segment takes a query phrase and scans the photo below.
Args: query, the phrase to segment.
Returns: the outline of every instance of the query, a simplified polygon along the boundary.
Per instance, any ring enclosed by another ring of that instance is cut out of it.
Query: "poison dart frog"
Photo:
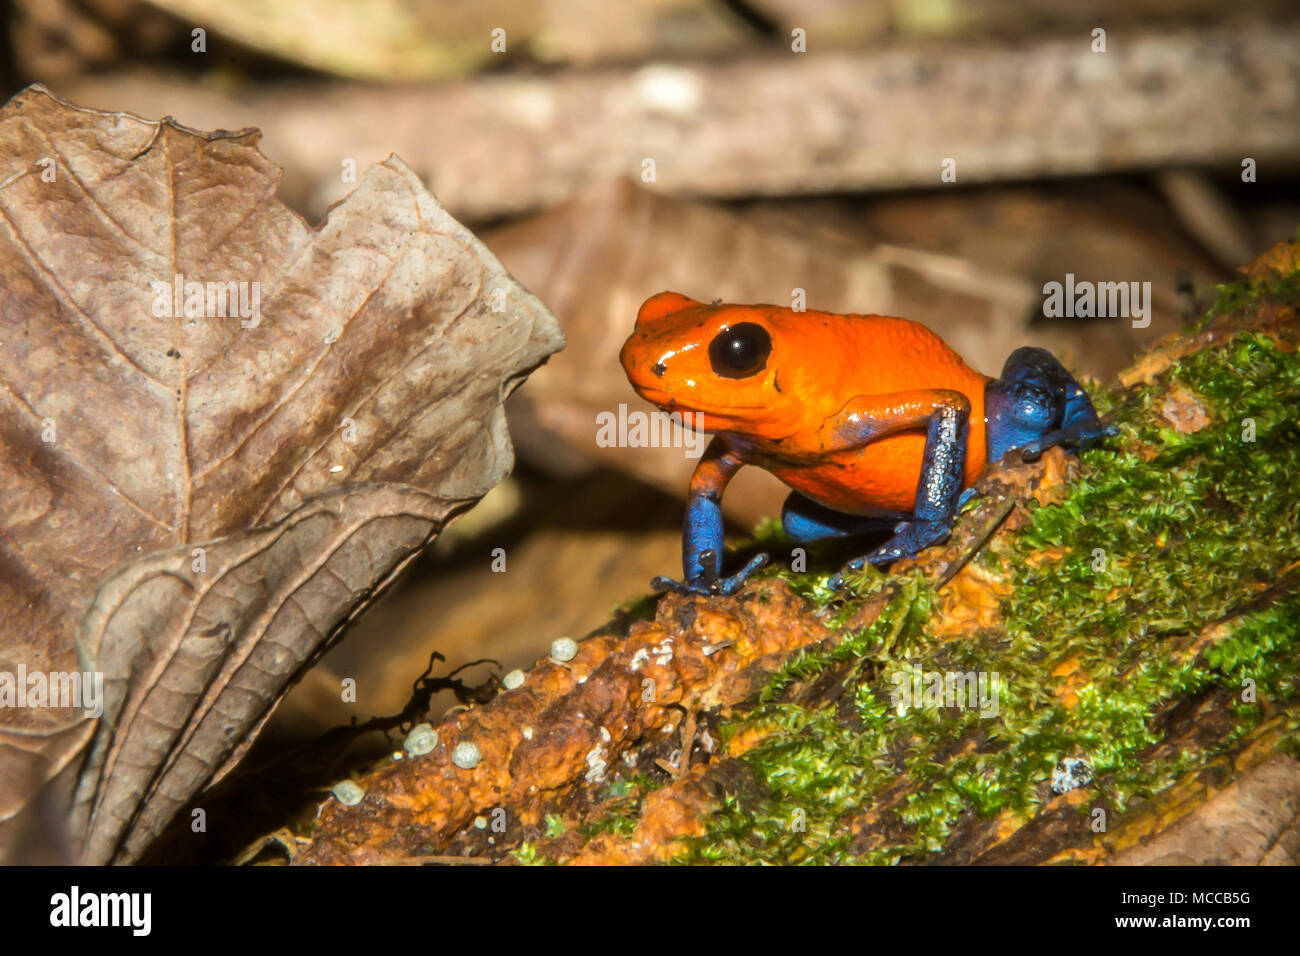
[[[1014,351],[996,380],[974,371],[937,335],[919,323],[896,317],[794,310],[772,305],[705,304],[674,292],[662,292],[644,302],[619,357],[632,386],[643,397],[668,413],[692,413],[692,427],[714,435],[691,478],[683,537],[683,581],[657,576],[653,588],[700,594],[732,595],[768,558],[761,554],[732,576],[722,577],[723,529],[720,502],[728,481],[746,463],[766,469],[793,489],[782,509],[783,530],[799,542],[892,529],[894,536],[868,554],[847,563],[845,571],[890,563],[947,540],[964,493],[989,465],[1017,448],[1025,461],[1056,445],[1083,450],[1118,432],[1100,422],[1088,395],[1049,351],[1028,346]],[[843,570],[830,581],[835,589],[843,585]]]

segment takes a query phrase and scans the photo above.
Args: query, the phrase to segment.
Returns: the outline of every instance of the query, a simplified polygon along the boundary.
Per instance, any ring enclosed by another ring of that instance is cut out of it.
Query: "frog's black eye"
[[[764,368],[771,349],[771,338],[763,327],[754,323],[740,323],[720,332],[709,345],[709,356],[713,371],[720,376],[737,379],[752,376]]]

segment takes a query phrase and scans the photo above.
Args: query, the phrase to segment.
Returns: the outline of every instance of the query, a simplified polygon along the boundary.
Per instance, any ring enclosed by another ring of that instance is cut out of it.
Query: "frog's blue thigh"
[[[902,516],[887,518],[863,517],[844,513],[820,504],[798,492],[792,492],[787,498],[782,509],[782,527],[786,534],[800,542],[862,534],[874,531],[891,530],[901,520]]]
[[[1014,351],[1005,364],[1000,378],[987,384],[985,395],[987,461],[996,462],[1011,449],[1023,449],[1030,458],[1055,444],[1084,449],[1117,432],[1115,428],[1101,425],[1087,393],[1050,352],[1042,348],[1024,347]]]

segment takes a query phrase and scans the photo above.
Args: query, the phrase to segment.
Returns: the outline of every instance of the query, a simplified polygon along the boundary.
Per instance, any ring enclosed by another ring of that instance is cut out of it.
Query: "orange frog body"
[[[705,304],[667,291],[646,301],[619,358],[635,391],[665,411],[689,415],[688,424],[715,435],[692,478],[683,542],[684,581],[656,578],[655,586],[697,593],[733,593],[766,557],[761,556],[732,578],[721,578],[722,528],[719,503],[728,479],[745,463],[767,469],[794,490],[783,510],[783,527],[798,541],[897,527],[894,539],[848,565],[885,564],[947,538],[962,491],[1007,450],[1020,447],[1029,458],[1054,444],[1085,448],[1115,431],[1101,426],[1085,393],[1049,353],[1041,349],[1017,349],[997,380],[975,372],[939,337],[921,324],[903,318],[795,310],[771,305]]]

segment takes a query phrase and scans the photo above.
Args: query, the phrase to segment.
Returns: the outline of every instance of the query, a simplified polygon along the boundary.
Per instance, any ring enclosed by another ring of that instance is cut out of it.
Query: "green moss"
[[[534,844],[528,842],[524,842],[510,851],[510,855],[521,865],[532,866],[544,866],[555,865],[555,862],[539,852]]]
[[[623,837],[631,837],[638,822],[642,804],[647,795],[665,785],[668,777],[655,778],[648,774],[623,771],[611,777],[602,787],[598,796],[600,806],[599,817],[583,825],[582,834],[586,840],[601,834],[611,834]]]
[[[1048,782],[1060,757],[1083,756],[1093,768],[1096,797],[1120,811],[1239,745],[1265,712],[1259,703],[1238,702],[1233,731],[1205,746],[1155,760],[1150,753],[1164,735],[1159,715],[1178,700],[1219,689],[1253,688],[1258,700],[1294,715],[1300,702],[1300,596],[1290,593],[1257,609],[1251,605],[1282,567],[1300,558],[1300,437],[1292,416],[1300,404],[1300,356],[1259,333],[1246,333],[1217,348],[1187,357],[1151,387],[1097,396],[1123,430],[1120,438],[1085,455],[1085,467],[1059,504],[1033,509],[1029,528],[998,539],[978,560],[1014,580],[1016,588],[1002,605],[1003,630],[973,641],[943,642],[927,631],[935,597],[921,577],[863,575],[852,598],[837,608],[825,575],[795,575],[776,569],[843,629],[862,598],[889,588],[890,602],[874,624],[850,633],[833,649],[812,649],[775,676],[754,707],[723,729],[727,741],[742,732],[767,735],[744,755],[764,790],[757,799],[728,799],[711,821],[707,836],[692,842],[688,862],[919,862],[941,850],[964,811],[988,817],[1007,811],[1030,814],[1052,796]],[[996,672],[996,717],[975,709],[894,699],[914,672]],[[1178,433],[1160,413],[1175,385],[1198,396],[1210,423],[1192,434]],[[791,700],[793,689],[833,670],[845,686],[838,700],[809,706]],[[1198,660],[1170,652],[1209,625],[1230,617],[1229,630]],[[853,847],[854,821],[873,807],[889,820],[871,847]],[[1069,707],[1054,670],[1068,661],[1081,677]],[[1300,290],[1274,281],[1267,292],[1300,296]],[[1291,719],[1287,748],[1294,748],[1300,719]],[[780,541],[769,525],[759,530],[759,541]],[[1230,295],[1254,295],[1243,281]]]
[[[585,840],[589,840],[598,835],[607,834],[628,838],[633,837],[638,821],[632,809],[627,812],[612,812],[592,823],[584,825],[581,832]]]
[[[1222,316],[1251,313],[1263,301],[1293,304],[1300,302],[1300,269],[1287,273],[1272,273],[1264,280],[1244,276],[1228,283],[1216,285],[1214,299],[1198,326],[1202,327]],[[1297,238],[1292,241],[1300,242],[1300,230],[1297,230]]]

